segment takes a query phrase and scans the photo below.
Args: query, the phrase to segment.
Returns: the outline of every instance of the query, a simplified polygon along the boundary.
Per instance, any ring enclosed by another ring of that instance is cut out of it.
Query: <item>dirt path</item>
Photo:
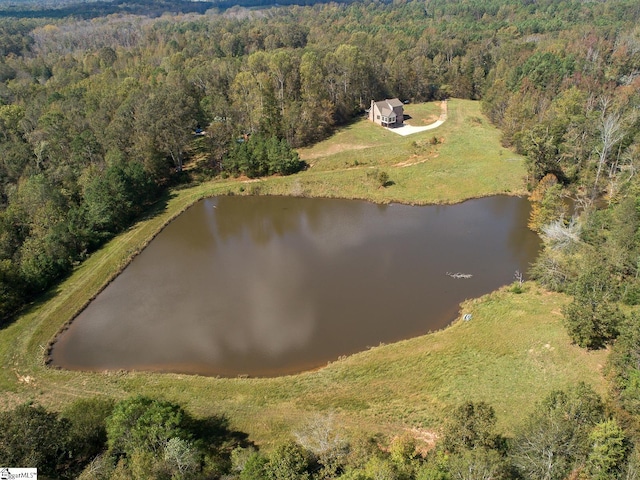
[[[393,165],[391,166],[394,167],[403,168],[412,166],[427,162],[428,161],[438,157],[437,153],[433,154],[419,160],[413,160],[418,156],[414,155],[409,159],[404,161]]]

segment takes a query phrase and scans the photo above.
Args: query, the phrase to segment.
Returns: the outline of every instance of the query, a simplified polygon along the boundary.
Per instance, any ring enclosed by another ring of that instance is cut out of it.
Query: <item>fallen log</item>
[[[460,279],[460,278],[465,279],[471,278],[474,275],[470,274],[460,273],[454,273],[448,272],[445,274],[451,277],[451,278]]]

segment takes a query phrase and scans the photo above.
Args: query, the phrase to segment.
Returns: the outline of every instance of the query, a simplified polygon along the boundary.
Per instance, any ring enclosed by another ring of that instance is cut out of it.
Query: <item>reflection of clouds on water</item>
[[[320,365],[327,360],[384,341],[407,337],[431,328],[427,320],[447,321],[458,302],[512,280],[513,271],[520,266],[509,252],[529,243],[510,232],[513,228],[523,229],[522,237],[533,236],[524,226],[527,213],[488,204],[506,199],[479,200],[452,207],[375,206],[368,203],[310,199],[254,198],[214,198],[192,208],[168,227],[86,310],[66,334],[64,343],[70,352],[54,358],[56,364],[102,368],[131,368],[184,366],[185,371],[195,366],[198,371],[228,375],[272,373],[279,369],[294,369],[301,365]],[[454,281],[445,276],[446,271],[474,273],[471,280]],[[528,250],[521,257],[528,260]]]
[[[341,208],[313,209],[293,208],[280,211],[287,221],[270,221],[279,228],[264,228],[265,219],[261,214],[248,222],[234,210],[227,212],[226,204],[218,209],[211,199],[201,208],[188,212],[196,219],[189,224],[186,216],[164,230],[163,237],[173,241],[153,243],[84,313],[94,320],[73,325],[80,335],[94,340],[84,343],[83,357],[118,368],[136,363],[142,350],[149,363],[182,362],[189,358],[215,364],[227,361],[228,356],[259,353],[273,360],[309,345],[317,328],[319,305],[315,304],[317,297],[309,294],[309,261],[312,250],[320,254],[316,268],[326,268],[328,262],[349,260],[372,239],[416,228],[416,217],[404,206],[376,206],[359,202],[340,203]],[[365,269],[369,276],[383,277],[393,262],[393,249],[388,248],[378,252]],[[389,208],[394,208],[392,217],[382,218]],[[261,232],[261,242],[255,243],[256,232]],[[219,231],[229,226],[224,235]],[[178,233],[190,232],[181,238]],[[219,238],[227,239],[219,245]]]
[[[294,295],[295,291],[282,289],[283,285],[276,286],[267,278],[254,278],[247,286],[247,299],[250,312],[246,326],[249,330],[249,338],[257,349],[273,355],[277,355],[289,350],[302,348],[309,342],[314,329],[314,318],[313,311],[310,305],[296,299]]]
[[[262,351],[272,356],[276,356],[290,350],[304,347],[309,341],[315,328],[315,315],[309,298],[302,294],[304,273],[294,252],[288,251],[283,245],[271,244],[253,256],[250,267],[236,287],[241,289],[242,305],[239,305],[238,322],[231,331],[232,335],[225,335],[223,339],[234,351],[244,352],[249,351]]]
[[[367,231],[369,226],[363,217],[359,216],[354,218],[348,219],[344,217],[333,218],[327,217],[322,218],[320,224],[315,226],[315,230],[310,230],[307,224],[303,224],[301,232],[310,245],[314,246],[316,250],[327,256],[335,255],[345,249],[356,247],[364,243],[370,232]]]
[[[359,215],[347,214],[341,210],[338,215],[328,212],[311,222],[306,218],[301,218],[301,233],[309,244],[314,246],[317,251],[327,256],[334,256],[346,250],[360,246],[371,241],[372,238],[380,237],[391,233],[396,235],[416,228],[415,216],[407,215],[409,207],[405,206],[383,205],[378,206],[362,203],[363,207],[369,209],[366,213],[361,211]],[[394,209],[395,214],[389,215],[388,209]]]

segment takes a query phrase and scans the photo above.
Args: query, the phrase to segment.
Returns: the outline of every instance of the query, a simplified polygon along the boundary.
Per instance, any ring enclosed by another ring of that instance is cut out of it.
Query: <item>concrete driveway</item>
[[[417,133],[434,129],[438,127],[443,124],[445,120],[439,120],[435,122],[426,126],[422,126],[418,127],[405,124],[399,127],[393,128],[386,128],[390,131],[400,135],[405,136]]]
[[[426,131],[434,129],[442,125],[446,121],[447,117],[447,104],[446,100],[441,102],[441,114],[438,120],[431,124],[424,126],[413,126],[406,124],[401,125],[403,126],[392,128],[388,128],[386,129],[402,136],[405,136]]]

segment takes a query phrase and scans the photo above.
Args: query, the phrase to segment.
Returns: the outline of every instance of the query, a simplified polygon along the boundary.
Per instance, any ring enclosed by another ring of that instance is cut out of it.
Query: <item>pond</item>
[[[141,370],[227,376],[274,376],[314,369],[343,356],[445,327],[457,318],[460,301],[477,297],[513,282],[516,270],[524,273],[539,251],[539,238],[526,227],[529,210],[527,199],[497,195],[450,206],[377,205],[359,201],[278,197],[221,197],[200,201],[168,225],[132,263],[80,314],[53,347],[52,364],[71,370]],[[472,276],[454,279],[456,273]]]

